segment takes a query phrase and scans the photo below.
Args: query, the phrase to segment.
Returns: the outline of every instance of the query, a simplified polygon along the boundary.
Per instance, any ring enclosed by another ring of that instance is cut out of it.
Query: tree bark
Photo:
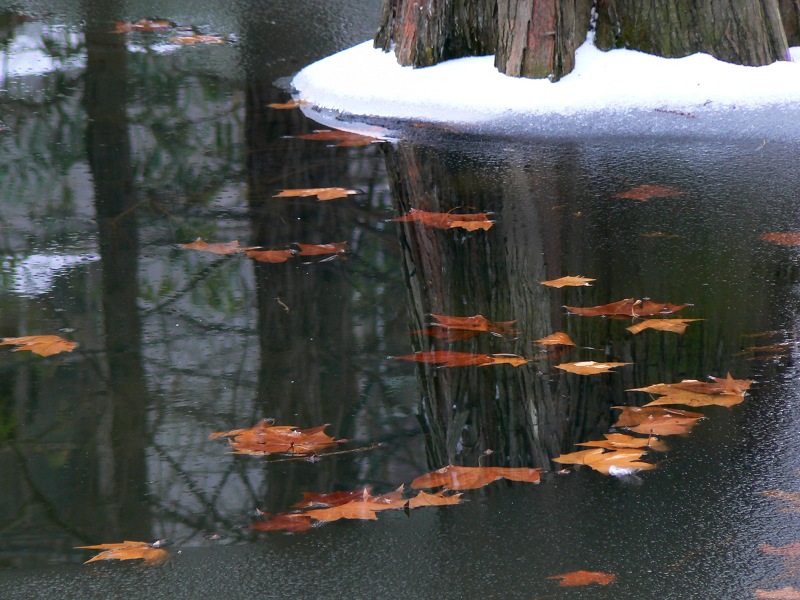
[[[759,66],[787,59],[788,47],[777,0],[705,0],[701,2],[694,0],[606,0],[598,3],[597,14],[596,44],[600,49],[629,48],[667,57],[680,57],[699,52],[706,52],[721,60],[736,64]]]
[[[418,0],[384,0],[380,26],[375,38],[375,46],[386,51],[393,49],[401,66],[425,67],[458,57],[495,54],[495,67],[507,75],[557,80],[574,69],[575,51],[583,42],[590,25],[590,13],[593,3],[597,11],[596,40],[600,49],[629,48],[667,57],[679,57],[698,52],[706,52],[726,62],[755,66],[765,65],[788,57],[788,42],[800,45],[800,0],[595,0]]]

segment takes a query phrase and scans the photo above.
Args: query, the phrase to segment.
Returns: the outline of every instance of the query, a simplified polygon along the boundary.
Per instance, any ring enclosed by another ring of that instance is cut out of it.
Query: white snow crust
[[[591,34],[577,51],[575,70],[557,82],[507,77],[494,68],[494,56],[462,58],[425,68],[400,67],[393,53],[386,53],[365,42],[312,64],[300,71],[291,82],[299,99],[314,107],[305,112],[320,122],[341,121],[341,115],[467,125],[471,129],[491,128],[513,132],[541,133],[548,130],[629,131],[707,130],[725,122],[727,130],[745,130],[757,136],[769,129],[762,126],[771,123],[773,131],[786,133],[786,124],[800,136],[800,48],[792,48],[788,60],[761,67],[749,67],[729,64],[702,53],[672,60],[626,49],[601,51],[594,45]],[[710,114],[716,117],[697,124]],[[777,127],[776,120],[786,122]]]

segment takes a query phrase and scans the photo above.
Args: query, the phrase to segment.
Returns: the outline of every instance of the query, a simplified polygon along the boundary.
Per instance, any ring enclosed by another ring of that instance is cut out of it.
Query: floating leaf
[[[344,147],[365,146],[370,144],[385,141],[380,139],[349,132],[338,130],[315,130],[314,133],[294,136],[299,139],[323,141],[338,142],[336,146]]]
[[[402,486],[399,490],[378,496],[371,496],[367,490],[363,490],[360,497],[334,504],[328,507],[309,510],[300,513],[316,520],[329,522],[344,519],[361,519],[372,520],[377,519],[376,512],[393,509],[399,509],[405,507],[408,502],[402,496]]]
[[[624,427],[634,432],[649,435],[686,435],[700,419],[704,418],[704,414],[656,406],[652,407],[614,406],[613,408],[623,411],[614,425]]]
[[[517,481],[537,483],[541,480],[540,469],[532,468],[482,467],[474,467],[449,465],[432,472],[418,477],[412,481],[411,486],[414,489],[442,487],[453,490],[477,489],[502,478]]]
[[[269,420],[265,419],[251,428],[212,433],[209,439],[215,439],[227,436],[234,454],[265,455],[277,453],[304,455],[314,454],[316,452],[347,441],[334,439],[323,432],[327,425],[301,430],[294,426],[276,426]]]
[[[527,363],[531,360],[514,354],[503,353],[495,354],[487,355],[491,362],[480,365],[478,366],[486,366],[490,364],[496,365],[499,364],[508,364],[514,367],[518,367]]]
[[[425,491],[419,491],[417,495],[411,498],[408,502],[408,506],[412,509],[427,506],[440,506],[461,504],[461,493],[446,495],[444,490],[433,494],[426,493]]]
[[[774,232],[772,233],[765,233],[760,236],[762,240],[784,246],[800,246],[800,232]]]
[[[594,448],[587,450],[583,450],[566,454],[553,458],[554,462],[565,464],[583,464],[606,475],[613,475],[617,476],[630,475],[642,470],[650,470],[655,469],[657,465],[638,460],[647,453],[641,449],[633,448],[622,448],[609,451],[603,448]]]
[[[254,522],[249,525],[250,529],[262,531],[278,531],[301,532],[306,531],[312,528],[313,524],[310,516],[302,513],[284,513],[276,514],[260,513],[268,519]]]
[[[463,330],[481,332],[489,332],[498,335],[515,335],[520,333],[513,328],[516,321],[497,322],[493,322],[481,315],[477,315],[466,317],[451,316],[432,314],[430,315],[437,321],[431,324],[432,326],[450,329]]]
[[[760,549],[763,553],[788,557],[800,557],[800,542],[796,542],[788,545],[777,547],[766,544],[762,544]]]
[[[473,365],[490,364],[492,361],[488,355],[446,350],[420,351],[411,355],[398,356],[392,357],[398,359],[425,363],[438,364],[445,367],[468,366]]]
[[[365,499],[371,497],[371,487],[366,487],[361,489],[349,491],[340,491],[329,493],[317,493],[307,492],[303,494],[303,500],[292,505],[293,508],[312,508],[336,506],[342,504],[355,500]]]
[[[664,441],[652,436],[644,437],[633,436],[621,433],[605,433],[605,440],[597,440],[579,443],[577,445],[582,446],[603,448],[613,450],[624,448],[646,448],[661,452],[665,452],[669,449]]]
[[[151,565],[162,563],[166,561],[170,556],[168,552],[156,544],[150,544],[145,542],[129,541],[121,543],[102,544],[76,547],[78,549],[105,550],[104,551],[85,562],[85,564],[103,560],[135,560],[140,559],[144,560],[144,564]]]
[[[267,107],[280,110],[288,110],[297,108],[306,103],[305,101],[295,99],[291,99],[285,103],[271,103],[267,104]]]
[[[146,32],[146,33],[167,31],[175,25],[167,20],[158,20],[142,19],[135,22],[115,22],[115,28],[112,33]]]
[[[458,227],[470,230],[480,229],[487,230],[494,224],[489,218],[489,213],[482,212],[476,213],[431,212],[412,208],[407,214],[391,220],[398,222],[417,222],[430,227],[442,229],[449,229]]]
[[[688,326],[689,323],[702,320],[703,319],[647,319],[625,328],[632,333],[636,334],[646,329],[652,329],[683,334]]]
[[[604,305],[589,307],[581,307],[565,306],[566,309],[572,313],[584,316],[615,316],[638,317],[670,314],[681,310],[690,305],[686,304],[678,305],[667,303],[660,303],[652,301],[648,299],[641,299],[637,300],[630,298]]]
[[[625,192],[615,195],[616,198],[631,199],[641,201],[645,201],[653,198],[666,197],[675,197],[684,193],[675,187],[644,184]]]
[[[778,499],[791,505],[790,509],[783,509],[788,512],[796,512],[800,511],[800,493],[796,492],[788,492],[780,490],[769,490],[761,493],[762,496],[770,497]]]
[[[216,35],[205,35],[197,33],[182,35],[170,37],[170,42],[186,45],[203,44],[222,44],[226,41],[222,36]]]
[[[569,337],[566,333],[562,332],[556,332],[545,337],[535,340],[537,343],[545,345],[551,345],[574,346],[576,345]]]
[[[621,366],[632,364],[627,362],[607,362],[583,361],[582,362],[562,363],[555,367],[571,373],[582,375],[591,375],[610,371],[612,369]]]
[[[590,286],[592,282],[597,280],[593,278],[587,278],[580,276],[566,276],[558,279],[542,281],[540,283],[547,286],[559,288],[567,286]]]
[[[591,584],[608,585],[616,580],[616,575],[599,572],[595,572],[581,570],[573,572],[551,576],[547,579],[559,579],[558,586],[582,586]]]
[[[307,244],[295,243],[300,248],[299,255],[308,256],[335,254],[343,254],[347,252],[347,241],[322,244]]]
[[[263,250],[247,249],[246,253],[248,257],[260,262],[273,263],[280,263],[285,262],[290,258],[296,254],[296,251],[290,249],[272,250]]]
[[[72,352],[77,344],[55,335],[34,335],[9,338],[4,338],[0,341],[0,345],[14,345],[13,351],[30,351],[42,356],[49,356],[64,352]]]
[[[725,379],[712,377],[713,382],[702,382],[695,380],[686,380],[673,384],[656,384],[642,388],[634,388],[626,391],[638,391],[661,396],[645,406],[669,405],[676,404],[696,407],[712,405],[731,407],[741,403],[744,399],[746,392],[753,382],[749,380],[734,380],[729,373]]]
[[[361,193],[357,190],[346,189],[339,187],[328,187],[326,188],[285,189],[273,197],[301,197],[316,196],[321,201],[334,200],[332,199],[344,198],[350,195],[355,195]]]
[[[240,246],[238,240],[222,243],[208,243],[198,237],[194,242],[186,244],[177,244],[183,248],[207,252],[225,255],[247,250],[248,249]]]
[[[786,587],[774,590],[755,589],[755,597],[759,599],[782,600],[800,600],[800,591],[791,586],[786,586]]]

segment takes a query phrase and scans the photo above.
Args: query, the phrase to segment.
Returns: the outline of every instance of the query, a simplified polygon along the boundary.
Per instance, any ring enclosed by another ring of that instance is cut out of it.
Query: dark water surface
[[[215,2],[131,3],[17,3],[0,14],[0,120],[0,337],[55,333],[80,344],[73,353],[44,357],[0,347],[0,597],[335,598],[746,598],[763,589],[799,586],[797,565],[760,549],[800,542],[796,506],[761,493],[799,490],[799,383],[794,364],[800,277],[798,249],[763,242],[761,233],[800,230],[798,143],[765,139],[490,139],[420,131],[396,143],[344,148],[294,137],[319,127],[296,112],[266,108],[288,97],[272,83],[311,61],[370,37],[380,3],[347,0],[274,4],[242,0],[219,8]],[[687,437],[670,437],[658,469],[623,480],[580,468],[562,476],[552,458],[611,430],[619,405],[647,402],[628,388],[728,374],[757,381],[740,406],[699,408],[707,417]],[[446,464],[475,465],[539,466],[547,471],[540,485],[499,483],[465,494],[462,506],[381,513],[378,522],[336,522],[299,534],[250,531],[257,511],[284,512],[305,493],[371,487],[382,494]],[[307,462],[232,455],[209,433],[249,426],[264,418],[305,428],[327,423],[331,434],[351,441],[342,449],[381,446]],[[652,331],[629,334],[630,321],[570,316],[562,305],[594,306],[629,297],[690,304],[679,316],[700,319],[683,335]],[[348,241],[350,251],[342,258],[295,257],[282,265],[186,250],[176,245],[197,239],[271,248]],[[172,562],[152,569],[120,563],[81,566],[91,554],[72,547],[126,540],[171,540]],[[422,335],[432,313],[518,321],[518,337],[481,336],[449,345]],[[434,347],[484,353],[514,353],[535,359],[524,366],[438,368],[388,358]],[[411,209],[493,211],[496,224],[488,231],[441,230],[388,220]],[[111,34],[115,22],[155,16],[224,36],[224,44],[177,46],[167,33]],[[560,589],[548,576],[580,569],[616,573],[617,581],[607,588]],[[330,186],[360,189],[362,194],[328,202],[272,198],[282,189]],[[611,374],[583,377],[556,370],[555,363],[580,360],[632,362]],[[566,331],[581,347],[561,357],[545,355],[535,340],[556,331]],[[675,186],[682,194],[640,202],[614,196],[642,183]],[[537,283],[565,275],[596,277],[595,286],[557,290]],[[781,342],[781,356],[747,350]]]

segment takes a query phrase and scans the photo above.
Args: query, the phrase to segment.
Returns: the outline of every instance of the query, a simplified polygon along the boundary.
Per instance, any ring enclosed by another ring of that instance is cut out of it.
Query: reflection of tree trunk
[[[100,481],[95,492],[105,504],[97,525],[103,529],[103,538],[147,539],[151,534],[146,496],[147,394],[141,355],[141,328],[137,309],[138,239],[126,110],[127,96],[127,52],[124,36],[90,31],[86,33],[87,55],[85,102],[88,119],[87,150],[94,186],[103,274],[103,306],[109,386],[108,406],[99,408],[109,416],[100,420],[107,422],[110,429],[98,433],[98,444]]]
[[[504,189],[489,189],[481,165],[465,165],[463,157],[454,160],[443,152],[402,143],[387,149],[387,168],[400,214],[414,208],[432,211],[468,210],[464,206],[495,210],[504,225],[486,232],[462,233],[432,229],[413,223],[404,223],[400,230],[414,329],[425,329],[429,313],[464,316],[482,314],[492,320],[519,320],[520,339],[503,341],[486,335],[447,348],[483,353],[516,352],[530,357],[538,351],[532,341],[559,329],[560,311],[553,310],[548,290],[534,283],[550,275],[548,262],[560,260],[559,234],[549,207],[561,193],[562,178],[557,173],[547,176],[509,167]],[[475,465],[480,454],[491,448],[499,464],[549,466],[548,457],[559,453],[565,443],[596,428],[600,413],[607,412],[607,403],[582,401],[581,408],[586,418],[577,417],[576,395],[586,390],[567,388],[563,377],[550,378],[546,364],[538,361],[516,369],[509,366],[441,368],[425,365],[418,367],[422,389],[422,417],[429,434],[429,457],[433,467],[454,462]],[[415,337],[415,349],[430,349],[433,343],[423,336]],[[512,200],[513,196],[537,199],[523,203]]]

